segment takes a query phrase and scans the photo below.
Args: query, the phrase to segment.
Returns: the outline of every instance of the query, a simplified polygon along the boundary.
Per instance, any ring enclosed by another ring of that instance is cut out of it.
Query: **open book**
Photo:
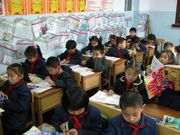
[[[111,95],[113,96],[108,96],[107,93],[100,91],[99,91],[89,99],[92,101],[94,101],[107,104],[114,105],[118,106],[119,104],[120,96],[115,94]]]
[[[92,71],[92,69],[78,65],[73,65],[75,66],[70,66],[71,69],[76,72],[80,73],[80,75],[85,76],[91,75],[95,73]]]

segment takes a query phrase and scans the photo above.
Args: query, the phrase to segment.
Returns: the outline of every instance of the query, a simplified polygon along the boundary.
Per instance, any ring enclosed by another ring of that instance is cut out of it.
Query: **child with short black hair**
[[[24,77],[24,70],[22,66],[19,64],[15,63],[9,66],[8,65],[7,71],[8,79],[0,88],[0,98],[5,98],[3,102],[1,102],[5,111],[3,114],[2,123],[3,121],[4,134],[7,135],[11,135],[20,134],[21,130],[25,128],[26,124],[26,120],[27,120],[30,107],[31,101],[32,96],[30,91],[27,85],[23,79]]]
[[[134,91],[129,91],[131,92],[127,92],[123,93],[120,99],[120,107],[122,111],[122,114],[117,116],[113,118],[109,121],[109,126],[103,133],[103,135],[144,135],[157,135],[157,129],[156,122],[151,118],[147,116],[142,113],[145,106],[143,103],[143,99],[141,95],[138,92]]]
[[[94,69],[95,72],[102,72],[101,80],[101,84],[102,88],[106,89],[108,88],[109,80],[108,82],[109,76],[109,71],[108,62],[106,58],[105,59],[105,55],[104,48],[101,46],[97,46],[95,48],[94,46],[93,52],[93,56],[91,58],[90,57],[88,61],[84,60],[82,61],[82,65],[85,66],[90,67],[88,68]]]
[[[135,27],[131,27],[129,31],[130,35],[126,36],[126,40],[129,44],[130,43],[132,42],[132,38],[137,37],[136,34],[137,31]]]
[[[71,68],[69,68],[65,66],[64,65],[64,70],[60,64],[60,63],[57,57],[49,57],[46,62],[46,66],[49,72],[50,76],[48,76],[44,79],[47,81],[53,86],[60,88],[67,88],[75,86],[76,84],[73,79],[69,73],[70,72],[66,72],[67,71],[72,71],[69,69]],[[65,69],[66,71],[65,70],[64,72]]]
[[[26,59],[24,63],[24,65],[26,68],[28,72],[28,73],[35,74],[39,77],[41,78],[45,78],[48,74],[48,72],[45,65],[45,61],[43,57],[42,58],[42,54],[38,45],[33,45],[35,46],[28,46],[25,51],[24,53],[26,57]]]
[[[101,40],[102,39],[97,37],[97,36],[92,36],[89,40],[90,44],[89,42],[88,46],[85,47],[81,50],[82,54],[87,54],[87,55],[92,53],[93,52],[93,48],[97,46],[102,46]]]
[[[55,112],[52,118],[52,124],[56,129],[58,131],[68,135],[70,134],[77,135],[98,135],[101,133],[102,129],[102,125],[100,111],[94,107],[90,105],[89,104],[89,99],[85,92],[84,92],[82,88],[78,87],[76,87],[66,90],[62,97],[62,105],[61,105],[55,109]]]
[[[127,61],[125,67],[125,74],[124,74],[118,78],[114,84],[113,89],[114,90],[109,90],[108,94],[110,95],[114,93],[122,95],[124,92],[135,91],[139,92],[142,96],[145,103],[148,103],[149,101],[145,85],[140,73],[141,73],[141,65],[133,61]]]
[[[66,64],[80,64],[82,60],[82,55],[80,51],[78,50],[77,50],[76,46],[77,46],[76,42],[73,40],[68,40],[66,44],[66,48],[65,52],[59,55],[58,54],[58,59],[59,57],[60,61],[64,61],[61,63]]]
[[[104,46],[109,47],[116,46],[116,42],[117,36],[112,34],[110,34],[109,37],[109,41],[108,42],[104,44]]]
[[[117,44],[117,45],[110,48],[106,54],[107,56],[111,56],[120,58],[129,59],[127,60],[131,59],[131,57],[132,53],[131,55],[126,48],[126,39],[122,38],[123,37],[118,37],[116,42]]]
[[[142,52],[146,53],[146,49],[145,45],[140,42],[140,38],[138,37],[133,37],[132,40],[131,47],[132,51],[134,49],[138,52]]]

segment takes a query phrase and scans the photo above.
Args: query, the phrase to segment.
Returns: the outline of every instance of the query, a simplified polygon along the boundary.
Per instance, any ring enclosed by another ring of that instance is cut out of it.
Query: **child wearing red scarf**
[[[66,44],[66,48],[65,52],[59,55],[58,56],[58,57],[60,60],[62,64],[75,64],[73,65],[77,64],[80,64],[82,60],[82,55],[80,51],[76,49],[77,44],[76,43],[74,40],[68,40]]]
[[[111,89],[113,90],[109,90],[108,93],[110,95],[115,92],[117,94],[122,95],[124,92],[135,91],[139,92],[143,97],[144,102],[146,103],[150,102],[149,101],[145,85],[143,79],[142,79],[140,74],[141,70],[140,65],[137,63],[133,61],[127,61],[125,65],[125,76],[124,74],[118,78],[114,84],[113,88]]]
[[[25,61],[25,63],[24,63],[27,69],[28,73],[35,74],[39,77],[44,79],[46,75],[47,77],[48,73],[48,72],[45,65],[45,61],[40,50],[39,46],[35,45],[33,46],[31,46],[27,47],[24,53],[27,59]]]
[[[5,98],[4,102],[1,102],[5,111],[3,114],[3,118],[2,120],[3,124],[4,132],[5,135],[14,135],[19,133],[19,135],[21,131],[26,125],[26,120],[27,120],[30,107],[31,101],[32,96],[30,91],[27,86],[27,85],[23,79],[24,77],[24,72],[23,67],[19,64],[16,63],[11,65],[7,68],[8,79],[0,88],[0,98]]]
[[[47,71],[48,70],[50,75],[45,78],[46,82],[47,81],[53,86],[60,88],[64,88],[73,87],[75,85],[76,85],[74,81],[69,72],[71,72],[71,69],[69,67],[65,66],[61,66],[59,61],[57,57],[49,57],[46,62]]]
[[[94,107],[90,105],[89,104],[89,99],[85,92],[79,87],[75,87],[71,89],[67,89],[63,95],[62,100],[62,105],[56,108],[55,112],[52,118],[52,124],[59,132],[63,132],[66,135],[72,134],[75,135],[100,135],[102,130],[102,125],[101,120],[100,111]],[[68,129],[67,127],[66,125],[68,125]]]
[[[105,130],[102,135],[157,135],[157,129],[155,120],[143,114],[142,113],[143,110],[145,105],[143,103],[143,99],[141,95],[138,92],[134,91],[129,91],[131,92],[127,92],[123,93],[120,99],[120,107],[122,111],[122,114],[117,116],[113,118],[109,121],[109,127],[106,129]]]

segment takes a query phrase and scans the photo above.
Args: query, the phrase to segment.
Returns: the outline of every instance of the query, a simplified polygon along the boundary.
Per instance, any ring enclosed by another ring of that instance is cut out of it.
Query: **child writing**
[[[141,95],[138,92],[132,91],[128,92],[123,93],[120,99],[120,107],[122,111],[122,114],[117,116],[113,118],[109,121],[109,126],[103,133],[103,135],[157,135],[157,131],[156,122],[151,118],[147,116],[142,113],[145,106],[143,103],[143,99]]]
[[[126,61],[125,70],[125,75],[123,75],[119,78],[118,78],[114,84],[113,89],[114,90],[109,90],[108,94],[110,95],[114,93],[122,95],[124,92],[135,91],[139,92],[142,96],[145,103],[148,103],[149,101],[145,85],[143,79],[142,79],[140,74],[141,70],[140,65],[137,63],[133,61],[127,62]]]
[[[104,44],[104,46],[109,47],[115,46],[116,44],[116,40],[117,36],[115,35],[109,35],[109,41],[108,42]]]
[[[118,37],[116,42],[117,44],[117,45],[110,48],[106,54],[107,56],[120,57],[118,58],[130,59],[132,54],[128,52],[128,50],[126,48],[126,40],[124,38],[120,37]]]
[[[133,36],[132,41],[131,49],[134,49],[138,52],[142,52],[146,53],[146,49],[145,45],[140,42],[140,38],[136,37],[134,37]]]
[[[109,73],[108,62],[105,57],[105,55],[104,48],[101,46],[96,46],[95,48],[94,46],[93,52],[93,56],[87,61],[83,60],[82,63],[82,65],[86,66],[92,69],[94,69],[94,71],[98,72],[102,72],[101,80],[102,86],[102,88],[107,89],[108,85],[109,80],[108,82]]]
[[[26,126],[26,121],[28,117],[28,113],[30,108],[31,100],[32,96],[30,91],[27,85],[23,79],[24,75],[24,71],[22,66],[19,64],[15,63],[11,65],[7,68],[7,71],[8,79],[0,88],[0,98],[4,98],[4,102],[1,102],[5,111],[3,114],[3,118],[2,120],[3,124],[4,132],[5,135],[11,135],[20,134],[21,130]]]
[[[100,40],[97,36],[93,36],[89,39],[90,43],[89,42],[88,46],[84,47],[86,48],[83,48],[81,52],[83,53],[81,54],[86,54],[87,55],[92,53],[93,52],[93,48],[96,46],[101,46],[102,45],[101,42],[101,38]]]
[[[61,66],[59,61],[58,58],[54,57],[49,57],[46,62],[46,66],[49,72],[50,76],[48,76],[44,79],[47,81],[53,86],[61,88],[65,88],[72,87],[75,85],[76,85],[74,81],[69,73],[69,72],[64,71]]]
[[[48,75],[48,72],[45,65],[45,61],[40,50],[39,46],[35,45],[33,46],[31,46],[27,47],[24,53],[26,57],[25,63],[24,64],[26,68],[28,73],[35,74],[39,77],[42,78],[46,78],[44,77]]]
[[[76,43],[74,40],[68,40],[66,44],[66,51],[58,56],[58,57],[62,63],[63,64],[80,64],[82,60],[82,56],[81,52],[76,49],[77,44]]]
[[[136,34],[137,30],[135,29],[137,28],[131,27],[129,31],[130,35],[126,36],[126,40],[129,44],[130,43],[132,42],[132,38],[137,37]]]
[[[55,109],[55,112],[52,118],[52,124],[59,132],[63,132],[64,134],[65,135],[100,135],[100,134],[102,130],[102,125],[101,120],[100,111],[94,107],[90,105],[89,104],[89,99],[85,92],[79,87],[74,87],[74,88],[66,90],[62,97],[62,105],[61,105]]]

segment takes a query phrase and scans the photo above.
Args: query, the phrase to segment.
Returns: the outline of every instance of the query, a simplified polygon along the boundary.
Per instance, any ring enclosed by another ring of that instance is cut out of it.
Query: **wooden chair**
[[[138,63],[139,63],[143,64],[144,62],[144,53],[142,52],[137,52],[134,57],[135,61]]]
[[[163,50],[164,42],[165,44],[165,39],[159,38],[157,40],[158,45],[161,46],[161,52]]]
[[[155,52],[155,48],[154,48],[150,46],[146,46],[147,48],[147,53],[146,57],[147,61],[146,59],[146,65],[152,64],[151,63],[152,57],[154,56]]]

